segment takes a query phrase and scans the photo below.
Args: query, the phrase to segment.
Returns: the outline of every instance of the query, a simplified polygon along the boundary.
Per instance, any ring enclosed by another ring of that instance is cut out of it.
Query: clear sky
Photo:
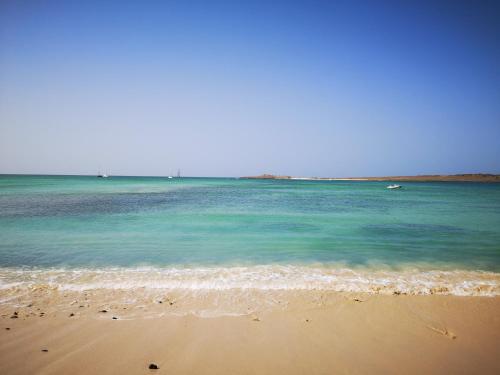
[[[477,172],[500,172],[500,1],[211,1],[37,1],[1,1],[0,6],[0,173],[94,174],[100,169],[114,175],[169,175],[181,168],[183,175],[212,176],[235,176],[274,173],[302,176],[353,176]]]

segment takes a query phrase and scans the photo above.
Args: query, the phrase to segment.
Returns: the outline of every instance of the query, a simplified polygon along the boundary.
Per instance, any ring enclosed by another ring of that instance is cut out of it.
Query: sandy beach
[[[315,291],[299,291],[247,292],[245,297],[229,291],[208,293],[195,299],[184,297],[182,293],[166,293],[153,298],[136,299],[120,298],[120,292],[113,296],[113,303],[107,303],[106,291],[87,293],[42,293],[45,297],[26,302],[38,295],[36,290],[29,295],[23,296],[18,307],[3,303],[0,307],[0,373],[5,374],[230,374],[327,374],[338,373],[361,374],[441,374],[500,373],[500,337],[500,297],[464,297],[444,295],[411,296]],[[232,303],[246,308],[248,313],[224,314],[219,309],[213,314],[208,314],[219,302],[222,306]],[[150,371],[149,364],[156,364],[160,369]]]

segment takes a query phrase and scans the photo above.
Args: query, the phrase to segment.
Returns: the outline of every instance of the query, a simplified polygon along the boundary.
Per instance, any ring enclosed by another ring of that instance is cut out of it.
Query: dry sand
[[[24,296],[23,304],[30,298],[35,298],[31,303],[13,308],[11,303],[0,304],[0,374],[340,374],[472,374],[500,374],[500,297],[463,297],[438,295],[422,296],[362,294],[312,291],[274,292],[259,301],[259,296],[228,298],[226,290],[222,295],[214,293],[184,302],[182,294],[168,294],[161,298],[119,302],[113,295],[113,303],[106,304],[105,292],[89,295],[80,293],[52,296],[44,300],[33,295]],[[223,306],[231,301],[247,308],[247,312],[223,316],[221,310],[213,310],[219,302]],[[150,362],[159,365],[159,370],[148,370]],[[216,311],[213,315],[202,313]],[[11,318],[16,311],[18,318]]]

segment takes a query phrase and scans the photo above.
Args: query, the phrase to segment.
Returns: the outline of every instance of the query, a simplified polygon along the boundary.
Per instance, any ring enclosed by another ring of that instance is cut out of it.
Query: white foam
[[[500,296],[500,274],[492,272],[455,270],[420,270],[416,269],[398,270],[356,269],[341,267],[278,265],[261,265],[244,267],[228,267],[158,268],[152,267],[130,268],[76,269],[36,269],[0,268],[0,290],[16,290],[20,292],[35,288],[46,287],[62,290],[78,291],[100,289],[129,290],[143,288],[151,290],[181,290],[206,291],[239,289],[274,290],[320,290],[346,292],[358,292],[392,294],[396,292],[416,295],[423,294],[447,294],[465,296]]]

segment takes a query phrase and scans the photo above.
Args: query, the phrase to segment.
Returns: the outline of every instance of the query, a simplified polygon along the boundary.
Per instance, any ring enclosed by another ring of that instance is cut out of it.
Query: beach
[[[500,374],[500,73],[500,1],[217,1],[2,1],[0,10],[0,375],[369,375]]]
[[[500,186],[496,184],[445,182],[405,182],[402,190],[390,192],[383,181],[321,181],[202,178],[116,177],[103,179],[87,176],[0,176],[0,374],[333,374],[418,374],[499,373],[500,312]]]
[[[30,304],[13,309],[2,304],[0,326],[0,373],[7,374],[142,374],[156,373],[161,374],[327,374],[336,373],[369,374],[428,374],[471,373],[494,374],[499,372],[500,338],[500,297],[462,297],[447,295],[389,295],[316,291],[267,292],[265,300],[275,300],[275,305],[258,304],[264,299],[237,299],[237,303],[250,305],[248,314],[202,316],[187,312],[195,307],[205,311],[219,298],[230,298],[231,291],[207,294],[202,298],[185,303],[179,294],[167,292],[147,301],[108,304],[104,293],[92,297],[81,294],[59,295],[48,299],[34,298]],[[150,371],[149,364],[155,364],[160,369]],[[18,318],[11,318],[16,311]],[[286,301],[283,307],[278,301]]]

